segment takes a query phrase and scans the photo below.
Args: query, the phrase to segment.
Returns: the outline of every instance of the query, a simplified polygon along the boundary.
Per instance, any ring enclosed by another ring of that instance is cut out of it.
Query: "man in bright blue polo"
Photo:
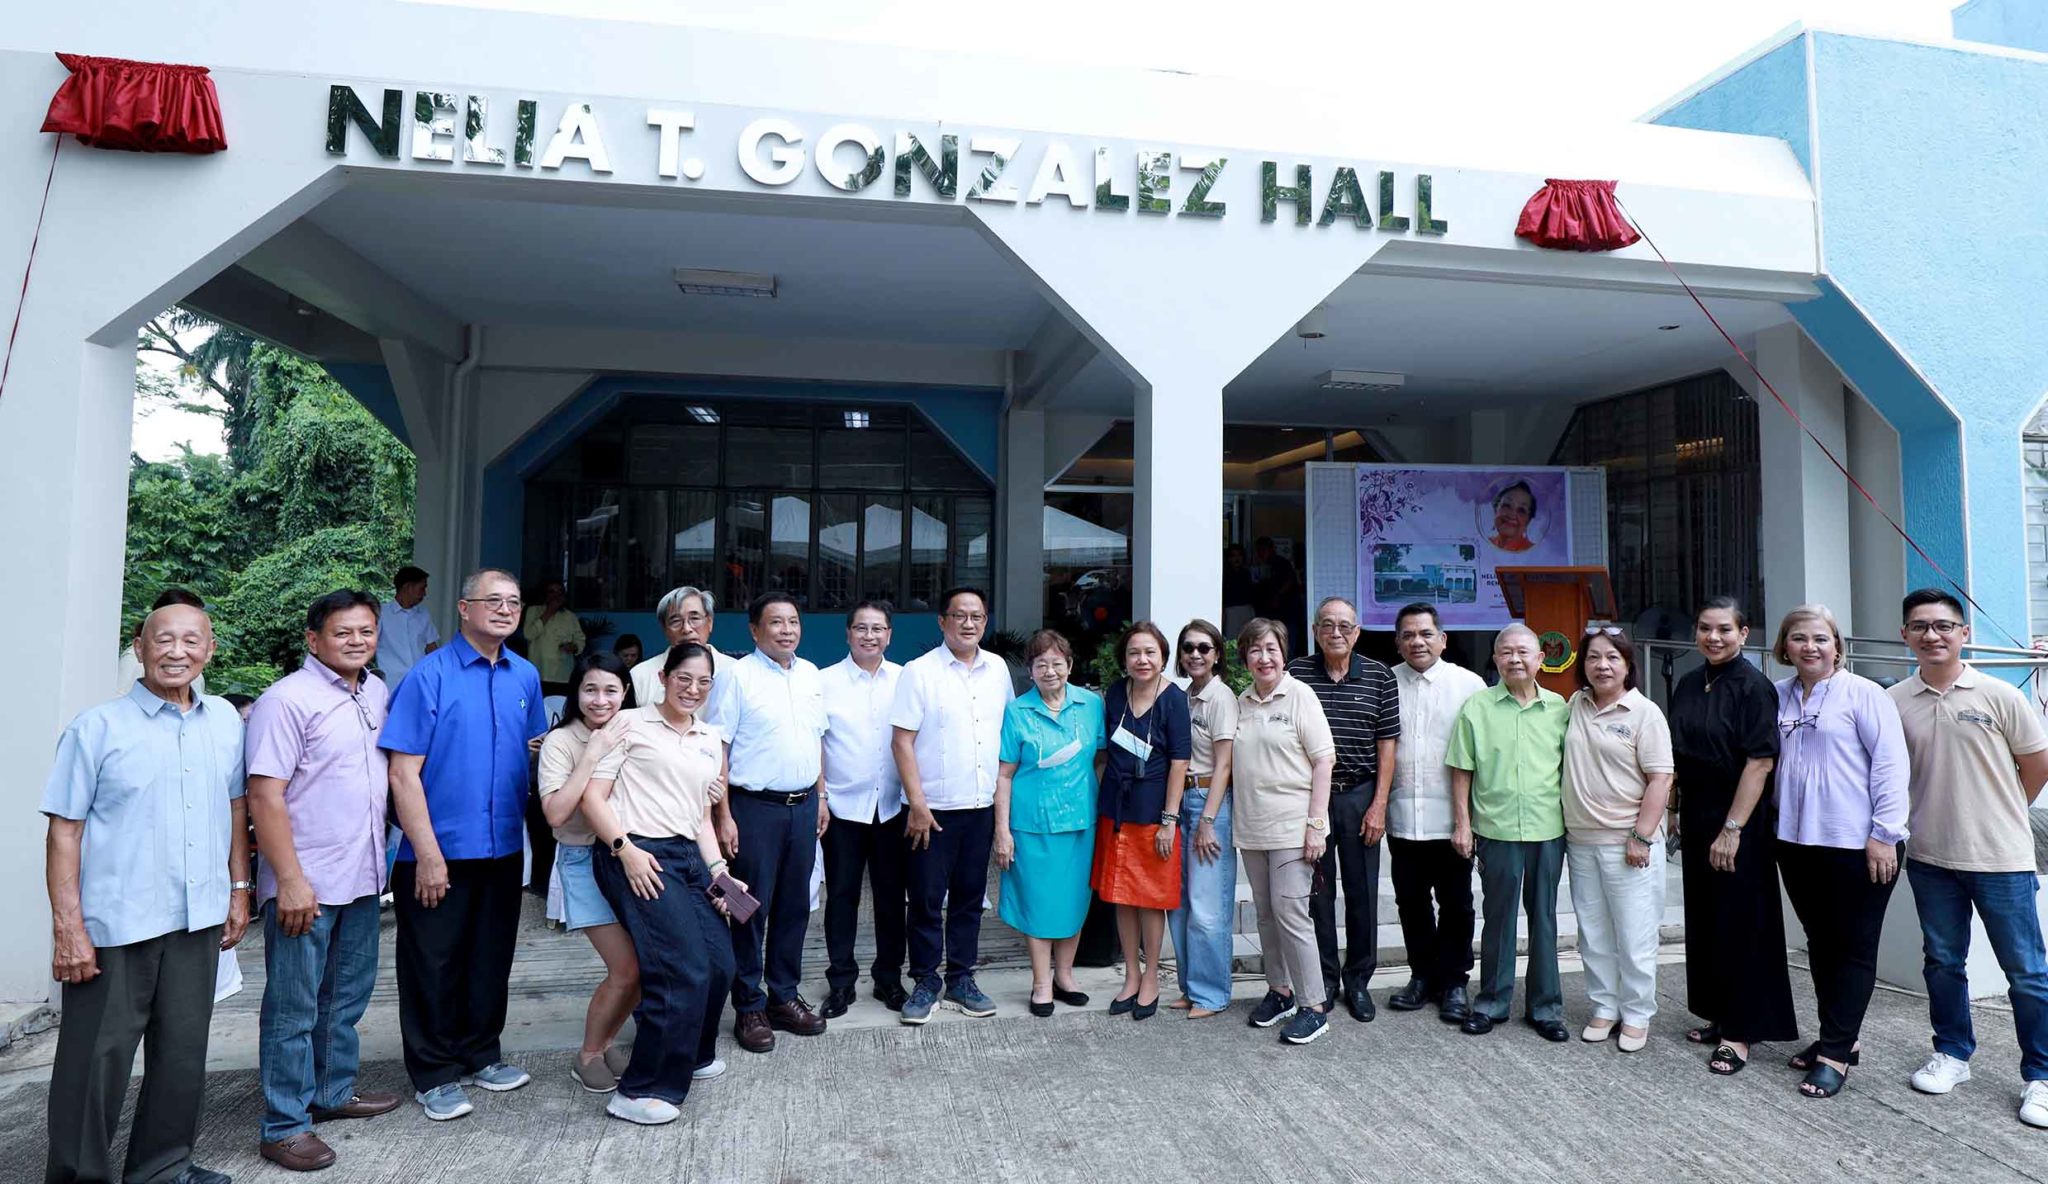
[[[439,1121],[470,1113],[463,1084],[496,1091],[514,1090],[531,1080],[525,1071],[502,1062],[500,1044],[520,908],[524,819],[529,774],[527,742],[547,730],[537,669],[503,645],[520,626],[522,606],[518,584],[508,572],[483,568],[464,581],[458,603],[459,634],[414,666],[393,697],[379,745],[389,752],[393,802],[404,834],[392,880],[397,918],[396,965],[405,1064],[427,1117]]]

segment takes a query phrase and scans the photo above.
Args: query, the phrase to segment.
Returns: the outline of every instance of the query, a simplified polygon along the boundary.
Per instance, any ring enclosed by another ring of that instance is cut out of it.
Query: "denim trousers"
[[[260,1015],[259,1066],[265,1106],[260,1140],[274,1143],[311,1129],[310,1109],[339,1107],[353,1097],[359,1064],[358,1023],[367,1008],[377,977],[380,915],[377,896],[372,893],[343,906],[323,905],[308,931],[296,937],[283,934],[275,899],[263,905],[265,986]]]
[[[1231,802],[1227,792],[1213,822],[1214,834],[1222,849],[1215,862],[1204,863],[1196,854],[1193,838],[1212,789],[1197,786],[1187,789],[1181,803],[1183,880],[1182,907],[1168,913],[1168,922],[1182,993],[1198,1007],[1213,1010],[1225,1009],[1231,1000],[1233,939],[1237,861],[1232,843]]]
[[[2020,1075],[2027,1081],[2048,1080],[2048,961],[2036,905],[2037,877],[2033,872],[1964,872],[1933,866],[1908,858],[1905,865],[1922,928],[1925,980],[1928,988],[1935,1050],[1968,1061],[1976,1047],[1970,1012],[1966,964],[1971,937],[1971,908],[1981,917],[1995,955],[2010,984],[2009,995],[2022,1054]]]
[[[711,880],[696,840],[676,836],[650,837],[632,835],[630,841],[660,864],[661,891],[652,901],[633,893],[620,860],[607,849],[596,851],[593,870],[599,886],[636,948],[642,988],[640,1001],[634,1012],[635,1032],[630,1061],[618,1081],[618,1094],[627,1099],[656,1098],[681,1107],[692,1089],[694,1069],[712,1063],[725,1000],[735,972],[735,959],[727,921],[706,895]]]

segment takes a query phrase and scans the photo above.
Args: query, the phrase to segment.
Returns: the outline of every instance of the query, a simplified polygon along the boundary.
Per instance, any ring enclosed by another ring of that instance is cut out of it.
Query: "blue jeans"
[[[2038,878],[2031,872],[1977,873],[1942,868],[1910,859],[1905,862],[1923,932],[1924,976],[1928,988],[1935,1050],[1968,1061],[1976,1047],[1970,1012],[1966,963],[1971,936],[1971,911],[1973,904],[1984,925],[1998,962],[2010,981],[2009,995],[2022,1054],[2021,1067],[2024,1081],[2048,1080],[2048,964],[2035,899]]]
[[[367,1008],[378,971],[379,905],[374,893],[342,906],[323,905],[308,932],[293,938],[281,932],[275,900],[263,906],[266,982],[260,1015],[259,1076],[266,1101],[260,1139],[272,1143],[311,1129],[309,1109],[340,1107],[353,1097],[359,1064],[359,1042],[356,1026]]]
[[[1232,842],[1232,802],[1227,794],[1216,815],[1213,829],[1222,850],[1215,862],[1203,863],[1196,854],[1193,838],[1210,791],[1202,786],[1188,789],[1181,800],[1183,881],[1183,907],[1170,912],[1167,919],[1177,962],[1182,993],[1198,1007],[1223,1011],[1231,1000],[1233,940],[1237,862]]]

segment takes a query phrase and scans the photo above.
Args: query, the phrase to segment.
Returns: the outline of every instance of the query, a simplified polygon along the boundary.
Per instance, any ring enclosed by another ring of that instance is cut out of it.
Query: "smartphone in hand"
[[[759,901],[737,884],[728,874],[720,872],[707,890],[710,896],[725,903],[729,917],[734,923],[745,924],[759,908]]]

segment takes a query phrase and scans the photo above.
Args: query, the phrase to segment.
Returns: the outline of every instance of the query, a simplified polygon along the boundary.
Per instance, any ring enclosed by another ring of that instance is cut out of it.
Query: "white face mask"
[[[1038,761],[1036,767],[1041,770],[1056,768],[1068,763],[1082,752],[1082,740],[1077,738],[1058,750],[1044,755]]]

